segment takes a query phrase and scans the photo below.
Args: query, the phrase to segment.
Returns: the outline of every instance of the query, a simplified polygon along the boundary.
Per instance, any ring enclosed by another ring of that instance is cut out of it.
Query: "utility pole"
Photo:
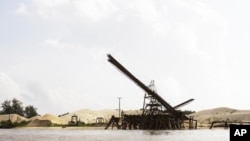
[[[119,103],[119,120],[121,116],[121,111],[120,113],[121,110],[120,105],[120,101],[122,97],[118,97]]]

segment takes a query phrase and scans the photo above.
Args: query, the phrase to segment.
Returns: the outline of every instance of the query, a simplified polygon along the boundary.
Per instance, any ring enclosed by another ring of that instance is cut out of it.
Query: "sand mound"
[[[123,114],[132,115],[141,115],[142,114],[142,110],[128,110],[123,112],[125,113]]]
[[[53,123],[49,120],[42,120],[36,119],[32,121],[26,126],[31,127],[45,127],[53,125],[51,124]]]
[[[11,115],[8,114],[4,115],[0,115],[0,121],[5,121],[9,120],[9,117],[12,123],[16,122],[19,123],[23,121],[29,121],[27,119],[19,115],[15,114],[9,114]]]
[[[103,118],[104,120],[104,122],[106,122],[110,119],[112,115],[118,116],[118,111],[114,110],[105,110],[95,111],[87,109],[81,109],[83,110],[79,110],[66,115],[59,118],[62,120],[63,124],[68,124],[69,121],[71,121],[71,117],[75,115],[79,118],[77,119],[87,124],[94,123],[96,123],[97,118]]]
[[[87,124],[95,123],[97,122],[97,118],[103,118],[104,120],[104,122],[108,122],[112,116],[113,115],[117,117],[119,116],[119,111],[117,110],[96,110],[82,109],[77,111],[76,111],[61,117],[59,118],[62,120],[63,124],[68,124],[70,120],[71,122],[71,117],[74,115],[78,116],[78,119],[82,122],[86,123]],[[131,110],[127,111],[124,111],[124,114],[135,114],[133,115],[141,114],[141,111],[139,110]]]
[[[36,116],[32,117],[27,120],[32,121],[33,121],[37,119],[41,119],[41,116]]]
[[[217,108],[200,111],[190,115],[193,116],[194,116],[195,120],[196,118],[198,122],[198,125],[209,125],[214,121],[225,121],[242,122],[250,122],[250,110],[238,110],[230,108],[222,107],[218,108]]]
[[[42,116],[42,118],[41,116],[39,120],[47,120],[52,122],[50,123],[57,124],[63,124],[62,118],[61,120],[59,117],[58,117],[54,115],[50,114],[46,114]]]
[[[100,118],[104,119],[104,122],[108,122],[110,119],[112,115],[118,116],[118,111],[114,110],[105,110],[95,111],[86,109],[82,109],[68,114],[60,117],[50,114],[46,114],[40,117],[41,116],[37,116],[30,119],[32,121],[27,125],[30,127],[41,127],[48,126],[53,124],[66,125],[71,121],[72,116],[76,116],[78,117],[78,121],[84,122],[86,124],[96,123],[98,118]]]
[[[225,107],[221,107],[217,108],[204,110],[194,113],[194,115],[209,115],[222,114],[226,114],[236,112],[237,110]]]

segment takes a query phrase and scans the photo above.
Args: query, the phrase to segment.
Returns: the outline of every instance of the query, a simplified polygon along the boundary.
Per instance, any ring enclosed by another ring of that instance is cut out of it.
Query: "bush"
[[[16,126],[10,121],[12,120],[8,120],[6,121],[1,121],[0,123],[0,127],[3,128],[12,128]]]

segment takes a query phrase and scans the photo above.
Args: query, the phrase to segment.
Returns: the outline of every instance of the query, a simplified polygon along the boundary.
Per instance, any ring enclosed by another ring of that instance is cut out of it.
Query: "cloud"
[[[95,48],[91,48],[89,51],[90,56],[97,62],[102,62],[104,58],[105,56],[106,58],[106,56],[109,52],[109,50],[103,47],[93,47]]]
[[[33,8],[28,9],[28,6],[25,4],[20,4],[17,10],[16,11],[17,14],[26,15],[33,15],[38,16],[46,20],[61,20],[70,21],[70,19],[74,20],[75,17],[88,19],[89,20],[95,22],[107,18],[119,9],[116,6],[113,1],[109,0],[101,1],[103,0],[72,0],[74,1],[68,0],[52,0],[54,1],[48,0],[32,0],[31,6],[29,6]]]
[[[225,47],[225,39],[227,35],[227,22],[221,14],[210,5],[196,0],[155,1],[151,0],[131,0],[127,1],[119,0],[83,0],[34,0],[29,3],[21,3],[17,8],[17,14],[22,15],[34,15],[27,18],[22,27],[29,32],[22,35],[26,39],[32,39],[32,49],[30,43],[23,43],[22,51],[18,52],[13,61],[13,68],[6,67],[23,77],[26,81],[34,80],[39,82],[31,82],[25,86],[28,89],[26,93],[32,101],[36,101],[40,104],[38,99],[41,99],[50,106],[54,104],[67,108],[64,104],[67,98],[73,104],[67,107],[82,106],[93,105],[99,102],[102,107],[109,106],[109,102],[102,102],[102,98],[108,101],[114,97],[116,98],[118,94],[122,96],[124,101],[128,100],[127,104],[129,108],[133,99],[128,93],[135,93],[138,88],[128,90],[131,82],[127,81],[123,81],[123,77],[113,69],[109,70],[109,65],[106,60],[106,54],[110,53],[116,57],[130,69],[137,76],[145,82],[155,79],[162,95],[166,92],[166,100],[174,101],[173,105],[190,98],[195,98],[206,99],[220,93],[236,93],[237,89],[227,91],[234,87],[243,88],[240,84],[234,85],[233,81],[236,80],[242,83],[249,82],[243,77],[240,79],[237,77],[242,75],[239,70],[228,66],[230,62],[228,58],[234,57],[232,60],[239,62],[237,67],[241,66],[241,70],[245,70],[246,75],[249,69],[243,66],[242,60],[248,60],[247,57],[241,60],[234,53],[228,54],[231,50]],[[19,64],[15,65],[15,60],[21,59]],[[13,56],[11,50],[8,56]],[[80,99],[86,99],[83,103]],[[49,106],[43,105],[48,109]],[[200,94],[205,92],[204,96]],[[95,100],[101,97],[101,100]]]
[[[18,9],[16,10],[16,14],[23,15],[28,15],[28,6],[26,4],[22,3],[20,3]]]
[[[72,7],[71,6],[70,0],[52,0],[54,1],[46,0],[33,0],[32,3],[32,4],[34,8],[31,12],[38,16],[42,17],[43,19],[47,19],[54,20],[63,19],[64,16],[68,15],[68,12],[70,12]]]
[[[132,8],[138,11],[138,17],[139,17],[143,20],[149,23],[153,23],[157,21],[160,17],[161,19],[161,14],[159,10],[155,9],[157,8],[154,1],[150,0],[145,0],[147,1],[134,1],[133,6],[131,6],[132,4],[131,2],[130,8]]]
[[[72,2],[76,10],[75,13],[81,17],[86,17],[94,21],[98,21],[108,17],[118,10],[118,9],[114,3],[110,0],[104,0],[106,1],[100,0],[86,0],[84,1],[80,0],[76,0]]]
[[[59,39],[47,39],[44,43],[45,45],[55,47],[59,47]]]
[[[1,103],[2,101],[3,100],[15,98],[20,99],[21,97],[21,89],[19,85],[9,76],[6,74],[2,72],[0,72],[0,91]]]
[[[49,7],[54,8],[64,4],[67,4],[71,1],[69,0],[52,0],[54,1],[48,0],[34,0],[34,4],[35,3],[43,7]]]
[[[74,43],[69,43],[62,40],[58,38],[51,38],[53,39],[48,39],[45,41],[44,42],[44,46],[56,48],[62,48],[60,49],[67,48],[78,48],[79,46]]]
[[[179,101],[180,103],[180,99],[186,98],[185,93],[182,89],[182,87],[176,77],[172,75],[168,75],[170,76],[160,79],[162,80],[157,81],[156,86],[159,91],[159,94],[163,96],[161,97],[165,97],[163,98],[172,104],[170,105],[176,105]]]
[[[68,101],[70,101],[70,96],[69,96],[66,98],[64,97],[69,93],[65,93],[66,90],[65,89],[63,93],[62,91],[59,92],[50,87],[44,86],[41,82],[37,81],[30,81],[25,85],[26,91],[26,93],[28,93],[25,98],[25,103],[30,104],[28,105],[33,105],[38,108],[39,115],[40,114],[44,114],[49,112],[50,111],[54,111],[54,114],[58,114],[67,110],[65,103],[65,98]]]

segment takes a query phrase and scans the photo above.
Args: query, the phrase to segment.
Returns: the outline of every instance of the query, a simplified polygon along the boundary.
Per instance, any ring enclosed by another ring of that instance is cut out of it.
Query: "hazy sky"
[[[249,64],[250,58],[250,34],[249,1],[206,0],[83,0],[8,0],[0,2],[0,102],[14,97],[22,101],[25,105],[34,105],[40,114],[51,113],[60,114],[85,108],[96,109],[118,109],[118,97],[122,97],[121,102],[122,109],[142,109],[144,91],[137,86],[107,61],[107,54],[110,53],[144,83],[149,84],[151,80],[155,80],[157,92],[168,102],[173,106],[193,97],[195,101],[182,108],[197,111],[210,108],[221,107],[228,107],[240,109],[250,109],[250,68]]]

